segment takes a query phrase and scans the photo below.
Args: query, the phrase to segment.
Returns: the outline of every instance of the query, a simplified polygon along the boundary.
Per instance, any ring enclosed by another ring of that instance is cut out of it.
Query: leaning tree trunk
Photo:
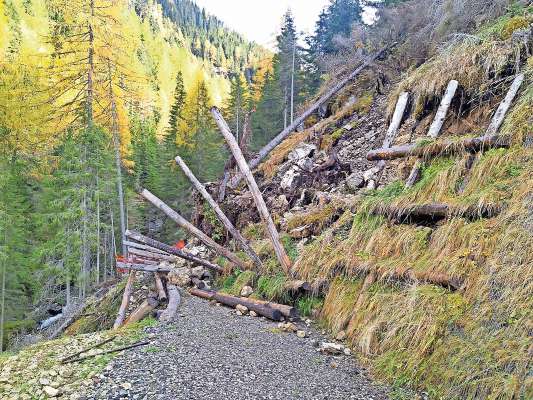
[[[118,329],[123,323],[128,306],[129,305],[130,297],[133,291],[133,284],[135,280],[135,276],[136,272],[133,270],[131,270],[125,287],[121,303],[118,314],[113,326],[113,329]]]

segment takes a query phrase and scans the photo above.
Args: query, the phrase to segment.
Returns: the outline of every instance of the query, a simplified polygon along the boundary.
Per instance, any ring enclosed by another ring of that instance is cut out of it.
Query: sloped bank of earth
[[[114,359],[96,379],[98,383],[82,395],[80,399],[254,399],[371,399],[378,400],[388,398],[386,388],[374,384],[368,379],[353,357],[342,354],[336,356],[321,354],[315,346],[327,340],[312,328],[302,325],[308,336],[302,338],[293,333],[286,333],[278,328],[278,324],[261,318],[236,315],[234,310],[216,306],[194,297],[186,297],[175,322],[150,328],[148,335],[151,341],[150,346],[132,350]]]

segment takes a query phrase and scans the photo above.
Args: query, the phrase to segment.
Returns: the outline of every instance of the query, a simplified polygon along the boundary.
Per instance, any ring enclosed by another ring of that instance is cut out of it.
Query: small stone
[[[257,317],[258,315],[255,311],[251,310],[249,313],[250,316],[253,317]]]
[[[302,330],[298,330],[296,333],[296,335],[300,338],[305,338],[306,336],[306,332]]]
[[[43,391],[50,397],[56,397],[59,395],[60,391],[57,389],[50,386],[44,386]]]
[[[253,292],[253,288],[250,286],[244,286],[241,291],[240,294],[242,297],[249,297]]]
[[[298,329],[295,324],[291,322],[286,322],[288,323],[282,323],[278,324],[278,326],[282,331],[287,332],[293,333],[298,331]]]
[[[132,388],[132,384],[129,382],[125,382],[121,384],[121,387],[125,390],[130,390]]]
[[[236,311],[236,315],[241,316],[243,316],[243,313],[240,311]]]
[[[336,340],[341,341],[345,340],[347,336],[345,331],[343,330],[342,330],[338,332],[335,338]]]
[[[344,350],[344,354],[347,356],[350,356],[351,354],[351,350],[349,348],[345,348]]]
[[[58,375],[57,371],[53,370],[49,370],[51,371],[48,371],[48,375],[53,377]]]
[[[338,365],[334,360],[332,363],[331,361],[330,367],[334,369],[338,367]]]
[[[248,309],[246,306],[239,304],[235,307],[237,311],[241,312],[242,316],[243,315],[247,314],[249,310]]]
[[[312,320],[308,319],[306,319],[305,322],[306,325],[309,326],[312,324]]]
[[[40,377],[39,382],[42,386],[46,386],[50,385],[50,380],[46,378],[41,378]]]

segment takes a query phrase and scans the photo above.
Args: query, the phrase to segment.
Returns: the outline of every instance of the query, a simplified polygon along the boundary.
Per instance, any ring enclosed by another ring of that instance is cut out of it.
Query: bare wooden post
[[[218,109],[212,106],[211,112],[234,157],[241,172],[246,180],[255,203],[261,217],[266,226],[274,248],[277,258],[287,274],[290,274],[291,262],[285,251],[284,247],[280,241],[279,235],[260,191],[251,171],[234,137]]]
[[[490,124],[487,130],[486,135],[488,136],[496,134],[499,128],[503,122],[506,114],[511,105],[513,100],[517,93],[524,79],[524,74],[522,73],[516,76],[513,82],[504,99],[500,104],[492,119]]]
[[[218,265],[194,256],[193,255],[161,242],[143,235],[135,231],[127,230],[126,235],[127,237],[142,243],[148,246],[157,248],[158,249],[164,251],[169,254],[175,255],[179,257],[189,261],[205,267],[217,272],[222,272],[223,268]]]
[[[253,169],[257,167],[265,157],[287,137],[291,133],[310,116],[315,112],[327,101],[336,94],[350,81],[354,79],[362,71],[370,65],[386,51],[396,45],[396,42],[391,45],[383,48],[369,57],[349,75],[334,86],[314,103],[288,126],[259,151],[258,155],[254,159],[249,162],[249,169]],[[241,171],[241,174],[236,175],[230,182],[230,188],[234,189],[244,177]]]
[[[177,259],[177,257],[171,255],[142,250],[132,246],[128,246],[128,248],[129,254],[153,260],[163,260],[171,262],[175,262]]]
[[[225,227],[240,244],[240,246],[252,260],[259,269],[262,265],[261,260],[246,240],[230,221],[219,206],[205,188],[199,181],[181,158],[178,155],[175,159],[176,162],[193,185],[195,188],[209,204]]]
[[[197,228],[161,200],[146,189],[141,192],[141,195],[164,213],[175,222],[179,226],[183,228],[203,242],[207,246],[213,249],[213,250],[233,263],[243,269],[248,269],[248,266],[235,254],[217,243],[203,232]]]
[[[399,96],[392,119],[383,143],[383,148],[387,148],[390,147],[396,137],[399,127],[403,118],[404,113],[408,102],[409,96],[409,92],[402,92]],[[367,188],[370,189],[375,189],[378,185],[385,167],[386,163],[384,160],[380,160],[376,168],[373,178],[368,181]]]
[[[123,323],[125,316],[129,303],[131,294],[133,290],[133,284],[135,280],[135,276],[136,272],[132,269],[129,274],[128,280],[125,287],[120,308],[116,319],[113,326],[113,329],[118,329]]]
[[[453,98],[458,87],[458,81],[452,79],[448,84],[444,95],[442,99],[436,114],[429,129],[428,134],[431,138],[437,138],[440,133]],[[415,163],[406,182],[406,187],[412,187],[419,179],[421,175],[422,162],[419,158]]]

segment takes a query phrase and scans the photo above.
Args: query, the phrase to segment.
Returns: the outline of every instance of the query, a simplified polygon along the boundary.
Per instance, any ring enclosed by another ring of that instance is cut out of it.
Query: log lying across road
[[[242,305],[255,312],[260,315],[275,321],[280,321],[282,318],[282,313],[277,309],[273,308],[268,305],[255,303],[246,298],[236,297],[213,291],[205,291],[195,288],[190,289],[190,293],[198,297],[209,300],[214,300],[223,304],[234,308],[238,305]]]
[[[476,152],[482,151],[486,149],[497,148],[508,148],[511,144],[511,140],[509,136],[491,135],[493,136],[483,136],[472,138],[468,138],[458,141],[445,140],[443,141],[436,141],[427,145],[410,144],[372,150],[367,153],[367,158],[369,161],[384,160],[391,160],[399,158],[415,156],[425,159],[429,159],[438,156],[456,154],[463,151]]]
[[[208,268],[217,272],[220,272],[224,269],[218,265],[202,259],[192,255],[184,251],[168,245],[134,231],[128,230],[126,232],[126,236],[131,239],[166,252],[167,253],[187,260],[194,263]]]
[[[502,210],[502,205],[496,204],[487,204],[479,206],[457,207],[442,203],[427,203],[429,204],[414,205],[403,207],[388,205],[381,205],[376,207],[372,210],[372,214],[384,216],[399,223],[411,223],[427,221],[436,221],[457,216],[469,219],[490,218],[497,216]]]
[[[160,253],[157,253],[149,251],[141,250],[137,248],[128,246],[128,253],[133,255],[142,257],[143,258],[154,260],[162,260],[171,262],[175,262],[177,258],[176,256],[168,255]]]

